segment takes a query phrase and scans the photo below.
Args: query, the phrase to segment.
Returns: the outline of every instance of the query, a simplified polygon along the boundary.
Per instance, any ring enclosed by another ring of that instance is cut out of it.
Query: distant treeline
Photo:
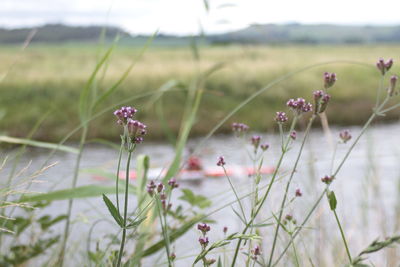
[[[281,25],[273,24],[256,24],[241,30],[220,34],[209,35],[200,37],[202,43],[219,45],[230,44],[295,44],[365,44],[388,43],[400,43],[400,26],[359,26],[337,25],[322,24],[318,25],[286,24]],[[74,41],[97,41],[103,32],[106,40],[113,40],[117,35],[121,37],[124,42],[134,44],[141,44],[150,36],[134,36],[117,27],[90,26],[82,27],[76,27],[59,24],[52,24],[38,27],[32,42],[51,43]],[[22,43],[34,28],[22,28],[20,29],[0,29],[0,44],[5,44]],[[178,45],[185,45],[191,42],[192,37],[167,35],[160,34],[155,40],[154,44],[171,46]]]
[[[105,39],[114,39],[117,35],[124,36],[129,36],[129,34],[119,28],[115,27],[91,26],[79,27],[75,27],[58,24],[50,24],[35,28],[4,29],[0,29],[0,43],[4,44],[23,43],[33,30],[36,32],[31,42],[52,43],[74,41],[95,41],[99,39],[103,32]]]

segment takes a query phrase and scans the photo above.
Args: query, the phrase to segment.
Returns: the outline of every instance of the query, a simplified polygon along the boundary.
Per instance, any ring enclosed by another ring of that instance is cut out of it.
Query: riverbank
[[[231,121],[244,121],[253,129],[260,131],[271,130],[274,126],[273,117],[276,111],[285,109],[284,103],[289,97],[300,96],[311,100],[311,92],[321,87],[321,79],[323,71],[336,72],[339,80],[331,91],[332,100],[327,111],[332,125],[355,125],[365,121],[375,102],[375,94],[380,76],[374,65],[377,58],[400,54],[400,46],[390,45],[364,46],[249,46],[199,47],[199,61],[194,60],[192,51],[188,48],[150,48],[137,63],[132,71],[110,99],[97,108],[95,115],[127,99],[145,94],[147,96],[126,102],[140,110],[137,116],[149,126],[149,140],[165,139],[165,133],[161,119],[175,135],[179,131],[182,108],[185,102],[186,90],[197,76],[216,64],[225,64],[207,79],[203,86],[204,92],[197,119],[192,131],[193,136],[200,136],[207,133],[233,109],[254,93],[291,72],[321,63],[321,66],[314,66],[278,83],[259,95],[238,112],[220,128],[220,133],[229,131]],[[12,136],[24,137],[35,124],[46,112],[50,112],[36,133],[33,139],[51,141],[58,141],[79,124],[78,108],[80,91],[84,86],[100,55],[100,49],[97,45],[81,44],[57,45],[32,45],[23,52],[17,47],[0,47],[0,57],[1,89],[0,108],[1,114],[0,127],[3,133]],[[116,48],[110,58],[105,71],[96,84],[102,92],[118,80],[129,65],[139,54],[139,48],[122,45]],[[114,119],[110,110],[92,121],[90,127],[89,138],[118,139],[118,129],[112,127]],[[154,96],[164,84],[176,84],[163,95],[162,102],[155,100]],[[398,119],[399,112],[390,114],[382,119],[388,121]],[[395,60],[393,73],[399,70]]]

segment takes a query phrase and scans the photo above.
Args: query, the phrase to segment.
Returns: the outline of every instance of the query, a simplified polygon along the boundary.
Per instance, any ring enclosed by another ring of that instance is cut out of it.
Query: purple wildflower
[[[154,195],[154,191],[156,187],[155,183],[153,182],[155,181],[150,181],[150,182],[147,186],[147,192],[151,195],[149,196],[153,196]]]
[[[314,102],[315,107],[314,112],[315,114],[324,112],[325,111],[330,99],[330,95],[326,93],[321,90],[318,90],[313,92]]]
[[[146,130],[147,126],[139,121],[130,119],[127,121],[129,135],[132,141],[132,142],[137,144],[143,142],[143,137],[147,132]]]
[[[178,188],[179,186],[179,184],[175,181],[177,180],[173,178],[168,181],[168,185],[171,186],[171,189]]]
[[[118,119],[117,123],[119,124],[126,125],[129,119],[131,119],[137,111],[135,108],[131,107],[127,106],[129,107],[122,107],[114,112],[114,114]]]
[[[389,60],[385,62],[386,61],[382,58],[380,58],[376,64],[377,67],[380,71],[382,75],[385,75],[386,72],[389,71],[393,64],[393,59],[389,59]]]
[[[333,176],[329,176],[327,175],[322,178],[321,179],[322,182],[328,185],[331,184],[334,179],[334,178]]]
[[[157,192],[160,193],[161,193],[164,187],[165,186],[161,183],[160,182],[157,186]]]
[[[336,74],[334,73],[325,72],[324,75],[324,88],[327,89],[333,86],[336,81],[337,81]]]
[[[249,126],[245,125],[247,124],[241,123],[236,123],[236,122],[232,124],[232,129],[234,133],[240,136],[241,135],[242,135],[249,130]]]
[[[255,136],[257,135],[253,136],[251,139],[251,142],[255,149],[256,149],[256,151],[259,146],[261,138],[260,136]]]
[[[223,228],[223,233],[226,234],[228,230],[228,228],[229,227],[225,226]]]
[[[290,134],[290,138],[294,140],[296,140],[297,136],[297,132],[296,131],[292,131]]]
[[[173,262],[175,260],[176,256],[176,255],[173,251],[170,255],[170,258]]]
[[[269,146],[269,144],[267,143],[263,143],[265,144],[261,144],[261,146],[260,146],[263,151],[264,151],[268,150]]]
[[[296,100],[294,99],[289,99],[286,104],[289,108],[293,110],[296,114],[300,115],[300,114],[308,112],[312,110],[312,106],[311,103],[306,102],[305,99],[301,98],[297,98]]]
[[[208,237],[200,237],[199,240],[198,240],[201,245],[201,246],[205,247],[207,246],[209,242]]]
[[[302,195],[302,193],[300,189],[296,189],[295,194],[296,197],[301,197]]]
[[[393,75],[392,77],[391,75],[390,81],[390,85],[388,89],[388,92],[389,96],[393,96],[395,92],[396,85],[398,78],[397,76]]]
[[[223,156],[221,156],[218,158],[217,165],[218,166],[224,166],[226,163]]]
[[[344,142],[342,143],[345,143],[351,139],[352,137],[352,135],[351,135],[349,130],[346,129],[346,130],[341,131],[339,134],[340,139]]]
[[[279,123],[283,123],[289,120],[288,119],[288,118],[285,112],[276,112],[276,114],[275,121]]]
[[[201,231],[203,234],[204,235],[211,230],[211,227],[205,223],[201,224],[199,224],[197,225],[197,229]]]

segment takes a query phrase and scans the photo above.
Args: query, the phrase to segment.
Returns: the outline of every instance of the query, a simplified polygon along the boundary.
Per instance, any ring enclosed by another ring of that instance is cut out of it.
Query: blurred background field
[[[375,100],[375,91],[379,84],[379,75],[373,63],[380,57],[388,58],[400,54],[400,45],[394,44],[313,45],[309,44],[256,45],[251,44],[214,45],[202,43],[201,38],[195,51],[188,43],[169,45],[156,40],[137,62],[133,70],[117,91],[101,108],[113,105],[130,97],[159,90],[164,84],[174,81],[187,86],[198,74],[217,64],[223,64],[222,68],[211,75],[204,85],[204,95],[198,117],[192,132],[195,136],[204,135],[222,118],[230,111],[253,93],[286,74],[310,66],[315,66],[273,86],[259,96],[237,113],[232,120],[245,121],[254,129],[259,131],[273,128],[273,117],[275,112],[284,108],[284,102],[291,97],[301,96],[311,100],[311,92],[319,88],[322,75],[325,71],[336,72],[339,78],[335,88],[331,92],[333,100],[328,110],[331,124],[348,125],[360,124],[368,117]],[[0,46],[0,57],[1,89],[0,108],[2,116],[0,127],[4,134],[22,137],[46,111],[51,113],[36,134],[35,139],[56,141],[79,124],[78,107],[80,91],[84,86],[106,45],[99,43],[74,41],[63,43],[47,43],[33,42],[23,52],[20,46],[4,44]],[[101,90],[105,90],[117,81],[121,75],[138,56],[142,48],[138,43],[128,42],[122,38],[113,51],[103,75],[97,85]],[[175,132],[179,130],[181,110],[186,94],[177,86],[163,96],[163,112],[170,128]],[[151,139],[160,139],[164,137],[151,95],[134,102],[141,111],[139,117],[147,122],[151,130],[149,134]],[[113,118],[111,114],[101,116],[92,123],[88,136],[115,140],[118,129],[112,127],[103,127]],[[387,121],[398,118],[399,113],[393,112],[382,118]],[[226,132],[230,129],[228,122],[219,132]],[[398,70],[395,63],[394,73]]]

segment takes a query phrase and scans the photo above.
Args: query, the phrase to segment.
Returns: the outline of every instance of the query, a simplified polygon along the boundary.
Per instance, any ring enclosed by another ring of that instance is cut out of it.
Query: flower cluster
[[[150,182],[147,186],[147,191],[151,197],[152,196],[153,196],[155,192],[155,188],[157,187],[154,181],[150,181]]]
[[[261,255],[261,251],[259,246],[257,244],[254,248],[254,249],[251,250],[252,256],[253,254],[252,259],[256,261],[257,260],[257,256]]]
[[[264,151],[268,150],[269,146],[269,144],[268,143],[264,143],[260,145],[260,148]]]
[[[327,89],[333,86],[336,81],[337,81],[336,74],[334,73],[325,72],[324,75],[324,88]]]
[[[176,180],[176,179],[173,178],[169,180],[168,183],[168,185],[172,188],[170,189],[178,188],[179,186],[179,185]]]
[[[318,91],[313,92],[314,101],[315,105],[314,113],[316,114],[319,113],[323,113],[326,109],[330,99],[331,98],[330,95],[321,90],[316,90]]]
[[[390,59],[385,62],[386,61],[382,58],[380,58],[376,64],[377,67],[380,71],[382,75],[385,75],[386,72],[389,71],[393,64],[393,59]]]
[[[283,123],[289,120],[288,119],[288,118],[285,112],[276,112],[275,121],[279,123]]]
[[[197,225],[197,229],[200,230],[203,234],[204,235],[211,230],[211,227],[205,223],[201,224],[199,224]]]
[[[155,195],[156,194],[158,194],[160,199],[162,208],[163,208],[164,212],[167,212],[172,206],[171,202],[167,204],[167,196],[165,191],[165,187],[163,183],[158,183],[157,186],[153,180],[152,179],[147,186],[147,191],[151,197]],[[174,188],[178,188],[179,186],[175,179],[171,179],[167,182],[170,187],[171,193]]]
[[[352,134],[351,136],[350,131],[346,129],[346,130],[341,131],[339,134],[339,136],[343,143],[345,143],[351,139],[352,138]]]
[[[203,253],[205,250],[209,243],[209,240],[207,236],[206,237],[207,233],[211,230],[211,227],[205,223],[202,223],[197,225],[197,228],[200,232],[201,230],[202,235],[198,240],[201,246]],[[213,265],[211,264],[215,263],[215,259],[208,259],[204,257],[203,260],[206,266]]]
[[[307,103],[304,98],[298,98],[296,99],[289,99],[286,104],[291,109],[297,114],[300,115],[300,114],[308,112],[312,110],[312,106],[311,103]]]
[[[121,107],[121,108],[115,111],[114,114],[118,119],[117,123],[122,125],[126,125],[129,119],[133,119],[132,118],[135,114],[137,111],[135,108],[131,107]]]
[[[264,143],[260,145],[261,139],[261,137],[256,135],[254,135],[251,139],[251,143],[254,148],[255,153],[257,153],[257,151],[259,147],[264,151],[265,151],[269,148],[269,144],[268,143]]]
[[[131,139],[133,143],[137,144],[143,142],[143,137],[147,132],[146,130],[147,126],[139,121],[135,120],[129,119],[127,123],[128,128],[128,132]]]
[[[287,223],[292,222],[294,224],[298,223],[297,222],[293,217],[293,215],[289,214],[287,214],[284,219],[283,222],[284,225],[289,224]]]
[[[328,185],[331,184],[334,179],[334,176],[329,176],[327,175],[322,178],[321,179],[322,182]]]
[[[221,167],[225,165],[226,163],[223,156],[219,156],[221,157],[218,157],[217,166],[221,166]]]
[[[302,195],[302,193],[300,189],[296,189],[295,194],[296,197],[301,197]]]
[[[249,126],[243,123],[238,123],[234,122],[236,123],[232,123],[232,131],[239,136],[243,135],[245,133],[249,130]]]
[[[147,129],[147,126],[139,121],[131,119],[133,118],[133,117],[137,112],[136,108],[130,107],[122,107],[116,111],[115,110],[114,115],[118,118],[117,123],[126,127],[127,131],[126,134],[129,135],[124,137],[127,138],[129,137],[129,141],[130,141],[135,144],[139,144],[139,143],[143,142],[143,137],[147,132],[146,127]]]

